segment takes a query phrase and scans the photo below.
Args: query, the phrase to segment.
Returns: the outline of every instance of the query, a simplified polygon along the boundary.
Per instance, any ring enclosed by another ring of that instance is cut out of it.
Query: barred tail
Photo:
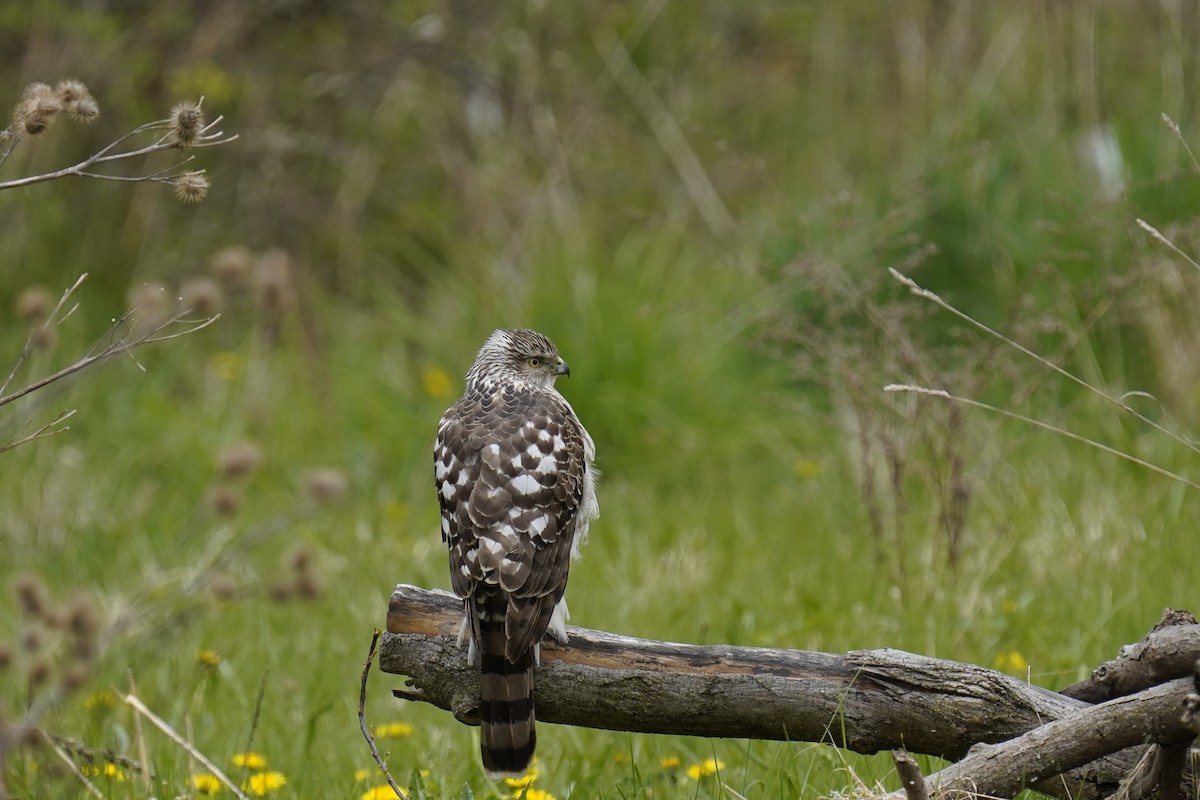
[[[514,663],[505,658],[505,598],[477,597],[475,605],[481,670],[480,739],[482,764],[489,773],[523,773],[531,762],[535,748],[533,681],[534,656],[532,652],[525,653]]]

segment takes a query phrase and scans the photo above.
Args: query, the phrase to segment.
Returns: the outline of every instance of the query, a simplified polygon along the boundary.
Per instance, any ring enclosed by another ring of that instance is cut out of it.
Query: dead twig
[[[127,340],[122,336],[102,349],[85,356],[68,366],[36,381],[23,388],[0,397],[0,407],[11,403],[48,385],[78,372],[98,362],[116,355],[127,353],[143,345],[174,339],[197,332],[207,327],[217,320],[220,315],[216,315],[195,323],[187,323],[190,327],[169,334],[157,335],[170,326],[185,321],[174,316],[146,334]]]
[[[70,430],[70,426],[55,427],[77,413],[77,408],[72,410],[60,412],[56,417],[30,434],[16,437],[0,446],[0,453],[13,449],[21,445],[38,439],[50,437]]]
[[[410,800],[407,796],[399,787],[391,775],[387,765],[381,756],[365,720],[365,705],[367,693],[368,676],[376,654],[377,645],[382,633],[379,629],[375,629],[369,649],[368,656],[363,668],[361,676],[361,683],[358,707],[358,717],[361,731],[368,744],[373,758],[385,777],[389,785],[401,800]]]

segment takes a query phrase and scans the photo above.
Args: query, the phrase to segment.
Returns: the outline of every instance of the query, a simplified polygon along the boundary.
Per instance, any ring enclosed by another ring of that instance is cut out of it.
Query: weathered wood
[[[1112,793],[1146,748],[1128,746],[1151,741],[1177,741],[1184,730],[1178,719],[1179,685],[1154,688],[1112,708],[1138,709],[1145,717],[1093,717],[1092,728],[1072,726],[1081,712],[1113,713],[984,668],[887,649],[839,654],[759,648],[688,645],[639,639],[571,627],[569,647],[545,642],[534,687],[539,721],[634,732],[824,742],[867,754],[899,748],[985,766],[995,761],[984,752],[967,754],[973,744],[1003,742],[1042,731],[1100,741],[1089,749],[1068,750],[1054,762],[1055,773],[1019,766],[1005,778],[999,766],[984,775],[998,786],[1034,784],[1040,790],[1058,797],[1100,798]],[[460,601],[452,595],[400,584],[392,596],[379,664],[385,672],[409,676],[409,688],[395,690],[396,697],[433,703],[467,724],[478,724],[478,676],[456,641],[462,614]],[[1015,753],[1037,759],[1036,744],[1023,751],[1017,743]],[[971,773],[942,771],[939,777],[957,778]],[[1118,734],[1112,727],[1135,720]],[[1061,719],[1058,728],[1045,725]]]
[[[891,752],[897,773],[900,778],[906,800],[930,800],[930,795],[927,785],[916,761],[906,750],[896,749]]]
[[[859,651],[845,655],[776,649],[689,645],[638,639],[569,626],[570,646],[544,643],[534,688],[539,721],[648,733],[824,742],[867,754],[902,746],[911,751],[958,759],[977,741],[1000,742],[1082,707],[1082,703],[983,668],[891,650]],[[380,655],[381,670],[409,676],[423,700],[452,712],[460,721],[477,725],[478,677],[456,640],[462,612],[460,602],[453,595],[400,585],[393,594]]]
[[[1079,710],[1063,718],[1050,721],[1002,744],[974,746],[965,758],[925,779],[935,794],[955,787],[981,796],[1012,797],[1023,788],[1034,786],[1044,791],[1052,787],[1054,777],[1109,754],[1147,742],[1178,743],[1188,741],[1195,736],[1180,722],[1180,708],[1191,686],[1191,679],[1179,679],[1138,693]],[[890,795],[895,800],[902,800],[907,795],[902,791]],[[1180,774],[1171,776],[1178,787]]]
[[[1200,624],[1174,624],[1155,628],[1137,643],[1123,647],[1117,657],[1098,666],[1088,678],[1063,690],[1063,695],[1093,703],[1101,702],[1136,692],[1175,679],[1191,675],[1200,656]]]

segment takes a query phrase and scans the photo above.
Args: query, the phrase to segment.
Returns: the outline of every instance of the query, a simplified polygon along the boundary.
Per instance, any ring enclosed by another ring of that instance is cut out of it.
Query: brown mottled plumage
[[[446,411],[439,425],[435,454],[435,481],[441,508],[442,536],[448,547],[453,590],[463,599],[473,661],[477,655],[481,669],[481,756],[488,772],[521,773],[527,768],[535,749],[533,675],[540,643],[548,630],[565,643],[566,605],[564,599],[569,566],[598,511],[595,494],[594,444],[567,401],[554,389],[555,378],[570,373],[550,339],[531,330],[497,330],[486,340],[469,372],[464,396]]]

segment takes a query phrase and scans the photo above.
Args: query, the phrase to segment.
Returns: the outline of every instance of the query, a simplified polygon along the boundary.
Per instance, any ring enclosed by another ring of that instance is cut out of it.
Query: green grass
[[[86,685],[44,721],[47,729],[134,756],[127,709],[86,710],[85,698],[134,676],[141,698],[223,766],[248,743],[260,682],[266,686],[252,746],[290,780],[282,796],[356,796],[355,770],[372,766],[356,727],[357,678],[373,626],[382,626],[388,593],[396,582],[446,586],[428,460],[435,422],[450,398],[423,390],[423,370],[461,374],[486,326],[466,319],[446,325],[457,347],[430,331],[409,342],[396,336],[394,320],[332,305],[322,308],[324,337],[315,359],[291,325],[274,349],[260,343],[249,310],[231,314],[226,327],[139,353],[142,366],[121,359],[73,382],[37,412],[79,407],[70,432],[5,453],[5,583],[22,574],[40,575],[58,601],[82,592],[111,616],[134,605],[149,615],[112,644]],[[992,666],[1019,652],[1035,683],[1055,687],[1072,681],[1149,627],[1164,606],[1187,606],[1192,582],[1180,565],[1200,554],[1190,531],[1187,490],[1054,437],[975,418],[968,425],[984,443],[972,461],[988,467],[976,482],[963,559],[952,571],[931,528],[932,505],[918,501],[903,524],[906,573],[868,535],[842,432],[790,391],[786,371],[733,321],[764,287],[742,279],[714,293],[727,268],[695,262],[687,247],[634,240],[616,248],[603,318],[580,311],[533,301],[530,323],[559,335],[574,375],[563,387],[596,438],[603,468],[602,517],[571,580],[572,607],[578,624],[647,637],[840,651],[887,646]],[[540,743],[541,787],[559,797],[722,796],[716,779],[687,779],[684,768],[710,757],[724,762],[721,781],[745,797],[804,796],[890,777],[887,762],[813,745],[701,740],[546,727]],[[399,778],[420,767],[433,797],[495,792],[478,768],[473,733],[440,711],[395,702],[386,690],[400,680],[375,674],[367,710],[372,722],[411,722],[412,736],[384,741]],[[9,766],[13,790],[44,796],[78,794],[72,778],[47,776],[54,763],[42,749],[23,751]],[[272,599],[298,548],[308,552],[324,590],[318,599]],[[152,731],[146,735],[163,794],[183,791],[190,767],[181,752]],[[226,444],[247,437],[261,445],[263,464],[245,479],[220,479],[216,462]],[[349,476],[350,492],[332,506],[317,505],[303,491],[306,470],[333,465]],[[236,587],[231,599],[214,600],[209,585],[187,586],[215,550],[225,561],[213,570]],[[205,497],[221,481],[239,488],[245,504],[230,520],[215,516]],[[549,265],[531,276],[535,296],[570,297]],[[22,703],[21,680],[6,683],[9,714]],[[114,797],[141,796],[128,782],[105,788]],[[12,642],[22,622],[7,614],[2,638]],[[221,655],[215,668],[197,660],[202,649]],[[681,767],[659,768],[671,756]]]
[[[0,37],[26,44],[25,75],[4,69],[6,87],[71,68],[90,84],[106,114],[87,133],[64,125],[13,155],[5,174],[51,167],[171,105],[162,90],[200,92],[244,134],[240,146],[204,152],[214,191],[198,208],[173,205],[164,187],[55,182],[0,197],[7,257],[0,265],[3,308],[34,282],[59,290],[87,270],[80,310],[20,375],[43,375],[84,351],[144,279],[181,284],[227,244],[290,249],[300,298],[273,343],[250,286],[230,289],[224,318],[198,335],[140,350],[0,410],[0,439],[75,407],[70,431],[0,455],[0,647],[14,658],[0,673],[0,723],[21,714],[36,661],[51,659],[53,686],[70,662],[57,629],[32,653],[13,587],[35,575],[58,607],[85,598],[109,621],[125,620],[79,686],[41,720],[46,730],[140,759],[130,710],[103,700],[135,679],[141,699],[240,781],[230,756],[252,747],[289,781],[276,797],[357,797],[378,781],[355,719],[360,667],[395,583],[448,586],[430,464],[435,425],[483,338],[496,326],[528,325],[549,333],[573,368],[561,386],[598,443],[601,516],[570,581],[573,623],[653,639],[826,650],[889,647],[1006,669],[1052,689],[1072,682],[1156,623],[1162,609],[1194,603],[1195,493],[1130,464],[983,411],[965,411],[957,428],[940,400],[882,394],[884,383],[923,379],[1084,433],[1186,475],[1192,455],[907,294],[882,271],[904,264],[927,286],[1104,387],[1153,391],[1147,413],[1196,429],[1195,275],[1133,226],[1139,215],[1163,227],[1188,253],[1200,253],[1196,180],[1180,145],[1157,118],[1166,109],[1195,141],[1191,17],[1165,9],[1047,9],[1044,4],[955,7],[915,1],[880,16],[863,3],[732,10],[720,3],[588,7],[507,5],[447,27],[444,51],[385,75],[400,40],[434,4],[376,13],[195,11],[82,12],[63,28],[55,1],[0,13]],[[890,760],[818,745],[647,736],[542,725],[538,787],[558,798],[807,798],[893,778]],[[479,767],[474,732],[442,712],[392,699],[399,677],[374,674],[367,712],[372,723],[409,722],[411,734],[381,742],[402,785],[419,769],[428,797],[503,796]],[[673,116],[739,228],[731,238],[708,230],[660,141],[608,74],[593,32],[610,29],[627,38],[630,58]],[[18,797],[80,797],[80,786],[45,748],[21,748],[6,763],[8,787]],[[1082,136],[1107,125],[1121,143],[1127,194],[1107,200],[1078,148]],[[507,126],[491,134],[470,128],[457,75],[483,71],[502,89]],[[184,795],[197,766],[155,730],[143,734],[164,798]],[[954,566],[939,511],[957,457],[969,502]],[[876,521],[855,477],[880,466],[884,445],[897,447],[902,496],[881,476]],[[262,461],[248,476],[222,476],[220,453],[244,439],[259,445]],[[311,497],[309,472],[336,468],[349,488],[335,503]],[[20,352],[25,325],[0,314],[0,355]],[[133,776],[97,784],[109,798],[144,798]],[[316,597],[292,593],[298,558],[311,565]],[[689,778],[688,766],[719,760],[721,777]],[[233,492],[236,514],[215,511],[214,492]],[[868,425],[872,446],[862,449],[854,425]]]

